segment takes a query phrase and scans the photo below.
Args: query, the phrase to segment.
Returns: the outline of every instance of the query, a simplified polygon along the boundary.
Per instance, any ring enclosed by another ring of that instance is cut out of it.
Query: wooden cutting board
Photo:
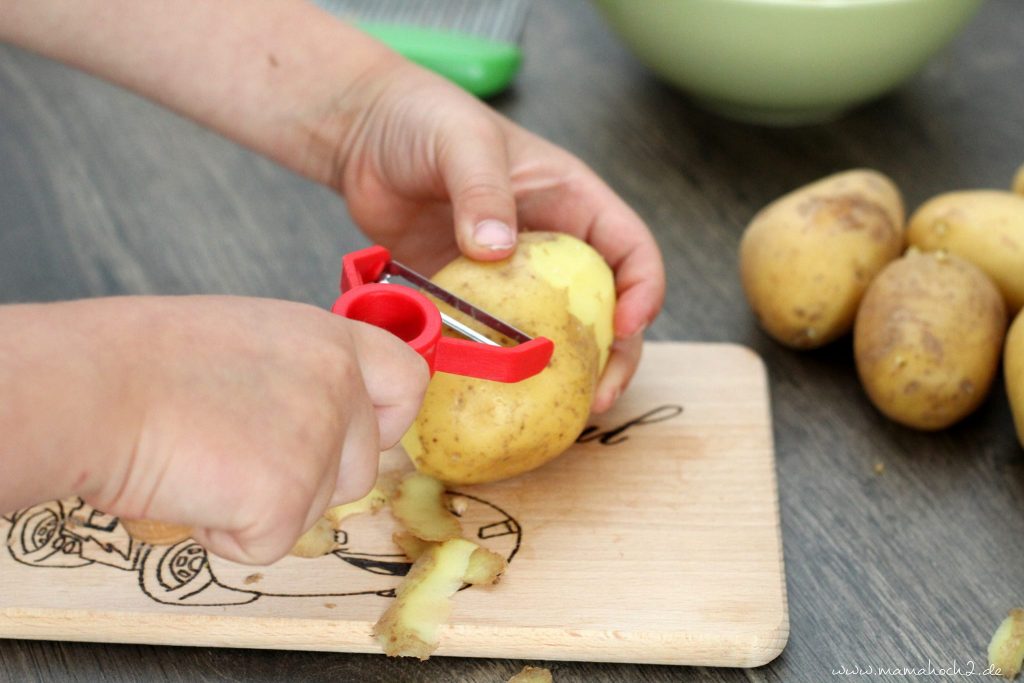
[[[648,343],[640,370],[630,389],[611,413],[596,417],[577,445],[538,471],[498,484],[452,488],[466,536],[511,558],[509,568],[499,585],[457,593],[450,623],[442,628],[439,655],[632,662],[751,667],[771,661],[782,649],[789,633],[769,404],[764,367],[758,357],[743,347],[721,344]],[[115,519],[72,500],[40,505],[0,519],[6,550],[0,553],[0,637],[64,640],[366,652],[380,652],[370,633],[407,565],[389,539],[396,523],[388,512],[348,518],[338,533],[343,550],[317,559],[287,558],[270,567],[247,567],[212,558],[190,540],[169,548],[131,542]],[[408,469],[405,455],[397,450],[383,454],[382,471]]]

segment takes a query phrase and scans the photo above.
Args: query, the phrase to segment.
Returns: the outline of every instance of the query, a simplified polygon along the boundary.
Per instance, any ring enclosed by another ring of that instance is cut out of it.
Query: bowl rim
[[[815,10],[823,10],[844,9],[877,6],[910,5],[917,4],[926,5],[930,4],[932,0],[717,0],[723,2],[729,2],[735,5],[757,5],[774,6]],[[986,0],[963,0],[965,6],[979,5]]]

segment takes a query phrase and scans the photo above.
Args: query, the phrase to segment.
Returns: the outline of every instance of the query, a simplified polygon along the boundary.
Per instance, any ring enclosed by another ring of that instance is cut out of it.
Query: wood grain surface
[[[1018,544],[1024,535],[1024,452],[1016,442],[1001,382],[975,416],[939,434],[917,434],[886,421],[866,402],[853,370],[848,339],[808,355],[784,350],[758,330],[744,302],[736,271],[736,250],[743,227],[761,205],[799,185],[838,170],[868,165],[894,177],[912,208],[938,192],[969,187],[1006,187],[1024,156],[1024,15],[1019,0],[990,0],[956,41],[900,91],[826,126],[773,130],[726,122],[691,106],[685,98],[653,77],[618,43],[585,0],[537,2],[526,32],[526,63],[515,90],[493,104],[516,121],[574,151],[595,168],[651,224],[668,264],[669,290],[664,313],[647,332],[650,340],[732,341],[753,347],[765,359],[771,382],[791,625],[790,642],[780,657],[765,667],[747,670],[647,665],[546,662],[558,682],[699,681],[968,680],[968,667],[983,668],[986,641],[1007,610],[1024,602],[1024,569]],[[48,300],[127,293],[230,293],[282,297],[327,306],[333,298],[338,253],[367,244],[350,223],[340,199],[148,103],[87,77],[14,49],[1,48],[0,61],[0,296],[5,301]],[[421,664],[368,655],[7,640],[0,642],[0,681],[503,681],[521,668],[523,661],[440,657]],[[840,668],[874,667],[874,676],[834,675]],[[942,676],[937,670],[957,666],[962,673]]]
[[[510,480],[449,490],[461,503],[460,521],[464,536],[510,559],[510,566],[497,587],[459,592],[450,623],[441,627],[438,655],[532,658],[538,652],[559,660],[758,666],[776,657],[787,641],[788,625],[771,423],[765,367],[751,351],[731,344],[649,342],[637,377],[614,409],[594,420],[581,441],[549,465]],[[408,564],[390,540],[399,527],[388,511],[344,520],[339,551],[314,559],[289,557],[269,567],[244,566],[209,556],[191,540],[156,547],[134,542],[115,520],[74,499],[43,504],[0,518],[0,533],[9,551],[0,554],[0,637],[380,653],[371,633]],[[413,467],[398,447],[382,455],[381,475],[392,482]]]

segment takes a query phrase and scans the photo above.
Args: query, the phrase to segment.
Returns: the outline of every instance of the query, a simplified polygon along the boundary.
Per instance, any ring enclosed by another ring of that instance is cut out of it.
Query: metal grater
[[[521,42],[532,0],[313,0],[324,10],[358,26],[409,59],[437,72],[480,97],[493,95],[507,88],[518,71],[522,60]]]
[[[333,14],[358,21],[409,25],[463,33],[498,42],[520,43],[530,5],[530,0],[316,0],[316,4]]]

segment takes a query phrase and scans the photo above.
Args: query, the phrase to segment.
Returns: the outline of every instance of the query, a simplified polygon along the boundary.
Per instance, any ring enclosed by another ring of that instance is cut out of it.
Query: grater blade
[[[494,41],[518,43],[522,36],[531,0],[315,0],[316,4],[327,11],[342,17],[370,22],[384,22],[461,32]]]

